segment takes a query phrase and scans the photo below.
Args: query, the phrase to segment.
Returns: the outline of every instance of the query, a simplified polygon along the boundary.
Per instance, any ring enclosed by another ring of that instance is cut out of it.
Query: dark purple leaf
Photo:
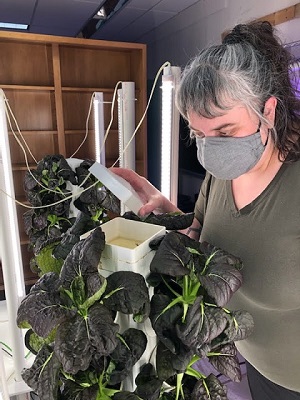
[[[241,371],[238,357],[237,356],[237,351],[234,343],[229,343],[217,349],[214,349],[214,353],[220,353],[220,355],[209,356],[209,360],[212,365],[222,374],[226,376],[235,382],[241,382]]]
[[[220,381],[212,374],[210,374],[203,380],[199,380],[196,384],[193,391],[191,396],[191,400],[228,400],[227,395],[227,389],[225,385],[222,385]],[[204,380],[206,385],[203,384]],[[208,388],[208,393],[206,392]]]
[[[163,310],[170,304],[170,299],[168,296],[160,294],[154,294],[151,299],[151,307],[150,318],[152,326],[158,338],[172,353],[176,354],[180,344],[180,340],[178,338],[175,327],[175,324],[182,318],[183,312],[181,305],[177,304],[165,311]]]
[[[115,311],[119,311],[125,314],[133,314],[134,320],[137,322],[144,322],[146,318],[148,318],[150,310],[150,302],[148,289],[144,277],[140,274],[130,271],[119,271],[113,273],[107,277],[107,285],[105,293],[107,297],[103,299],[104,304],[111,310]],[[113,294],[109,295],[112,292],[117,289],[121,289],[114,292]]]
[[[205,272],[205,275],[197,274],[199,280],[209,295],[211,297],[215,300],[216,304],[220,307],[224,307],[228,303],[232,296],[240,287],[242,283],[242,277],[241,272],[234,267],[227,264],[214,264],[210,265],[210,263]]]
[[[70,310],[66,308],[59,291],[57,287],[58,277],[55,273],[48,273],[43,276],[32,288],[29,294],[22,301],[17,314],[17,322],[18,326],[22,326],[26,322],[28,322],[36,334],[44,338],[47,337],[56,326],[74,315],[75,311]]]
[[[191,259],[191,253],[187,250],[183,241],[183,236],[175,232],[169,232],[162,241],[150,264],[150,270],[151,272],[169,275],[174,277],[187,275],[191,272],[187,266]]]
[[[147,344],[147,338],[143,331],[134,328],[130,328],[122,333],[122,340],[119,339],[117,347],[113,351],[110,355],[110,357],[114,362],[115,368],[109,378],[109,384],[114,385],[122,382],[132,371],[133,367],[143,354],[146,348]]]
[[[250,336],[253,331],[254,327],[254,321],[252,315],[246,311],[239,310],[230,313],[229,322],[229,326],[226,328],[225,333],[230,341],[235,341],[242,340]]]
[[[26,384],[35,392],[36,392],[40,399],[47,400],[58,400],[59,380],[59,374],[61,367],[61,365],[56,356],[48,345],[43,347],[36,356],[32,366],[29,368],[22,371],[22,377]]]

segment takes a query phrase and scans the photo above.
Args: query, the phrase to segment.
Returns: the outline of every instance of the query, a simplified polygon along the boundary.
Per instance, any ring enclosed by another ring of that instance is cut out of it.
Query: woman
[[[191,236],[210,243],[242,258],[244,266],[243,271],[244,283],[231,302],[229,308],[245,309],[253,315],[255,324],[254,333],[247,339],[236,343],[238,349],[247,362],[248,379],[253,400],[281,400],[300,399],[300,168],[300,104],[290,83],[289,66],[292,60],[287,52],[275,37],[272,26],[267,21],[236,26],[225,38],[222,44],[204,50],[185,68],[177,96],[177,101],[180,112],[185,117],[196,140],[198,160],[207,171],[195,208],[195,219],[187,233]],[[143,215],[153,210],[164,212],[176,211],[176,207],[165,198],[146,180],[131,171],[115,170],[135,187],[144,202],[139,214]]]

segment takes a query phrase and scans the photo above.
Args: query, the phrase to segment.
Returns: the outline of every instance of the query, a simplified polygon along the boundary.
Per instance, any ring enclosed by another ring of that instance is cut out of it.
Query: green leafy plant
[[[245,338],[251,334],[253,327],[252,315],[245,311],[231,311],[225,306],[242,284],[241,260],[207,243],[199,243],[173,230],[188,227],[193,219],[193,214],[176,214],[148,215],[146,222],[163,225],[171,232],[149,243],[154,253],[146,279],[138,273],[127,271],[118,271],[106,277],[101,275],[101,257],[105,244],[105,236],[100,225],[107,220],[106,211],[118,211],[116,200],[101,184],[88,175],[88,168],[93,161],[84,161],[73,174],[61,156],[49,156],[41,162],[39,171],[35,173],[36,180],[30,175],[25,178],[28,197],[38,204],[67,196],[70,178],[74,184],[87,188],[74,202],[79,214],[71,220],[68,213],[71,204],[59,206],[64,212],[57,214],[55,209],[38,209],[31,212],[25,218],[35,253],[35,261],[39,268],[40,277],[20,305],[17,318],[18,326],[27,329],[25,344],[36,355],[33,365],[22,372],[23,380],[44,400],[136,400],[180,400],[227,400],[225,386],[213,375],[205,376],[196,366],[198,359],[207,358],[216,369],[234,381],[242,379],[234,342]],[[139,365],[140,371],[133,377],[133,368],[144,353],[147,345],[147,338],[141,327],[149,319],[157,339],[156,347],[145,365]],[[141,329],[121,326],[116,322],[118,314],[129,315]],[[123,384],[128,377],[135,378],[135,388],[133,392],[124,391]],[[125,213],[124,218],[139,219],[131,213]],[[81,239],[81,234],[93,229],[85,239]],[[44,186],[38,187],[38,179],[42,180]],[[37,227],[35,220],[44,222]],[[51,186],[54,192],[44,189]],[[52,227],[59,229],[53,234]],[[64,225],[66,218],[69,228]]]

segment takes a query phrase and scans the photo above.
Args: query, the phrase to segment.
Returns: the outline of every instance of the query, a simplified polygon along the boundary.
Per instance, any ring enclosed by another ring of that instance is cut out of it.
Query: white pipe
[[[15,195],[13,181],[11,160],[5,109],[4,91],[0,89],[0,190],[0,207],[1,211],[0,226],[0,254],[2,265],[6,300],[8,315],[8,322],[12,345],[15,376],[15,381],[22,381],[21,372],[25,365],[23,338],[22,331],[17,327],[16,323],[17,311],[21,301],[25,295],[25,288],[23,272],[23,266],[20,245],[20,240],[15,200],[14,202]]]

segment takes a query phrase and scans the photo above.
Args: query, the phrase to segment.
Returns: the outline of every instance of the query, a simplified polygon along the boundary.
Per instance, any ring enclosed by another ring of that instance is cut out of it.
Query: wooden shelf
[[[0,84],[0,89],[1,87],[4,91],[7,90],[12,90],[29,91],[53,91],[55,90],[54,86],[38,86],[20,85],[6,85]]]
[[[35,157],[37,161],[50,154],[61,154],[66,157],[70,157],[81,143],[86,133],[86,121],[93,92],[104,92],[104,122],[107,127],[111,118],[111,105],[116,84],[120,81],[134,81],[136,92],[136,124],[140,121],[147,104],[146,57],[146,46],[142,44],[71,38],[0,31],[0,52],[2,61],[0,68],[0,86],[4,91],[22,134],[33,154],[34,158],[27,154],[30,169],[36,169]],[[23,180],[27,169],[24,154],[11,131],[9,137],[16,199],[24,202]],[[29,267],[29,262],[32,255],[27,249],[28,245],[21,215],[27,210],[17,205],[25,281],[27,285],[34,283],[36,277]],[[146,123],[143,123],[136,136],[136,170],[139,174],[147,176],[147,168]],[[105,145],[107,166],[111,166],[118,158],[117,101],[115,105],[113,123]],[[88,137],[74,157],[82,159],[95,159],[93,113],[91,113],[88,123]],[[4,286],[0,267],[0,289]],[[12,120],[13,128],[21,141],[20,136]]]
[[[14,164],[12,168],[13,171],[27,171],[28,169],[28,167],[26,165],[20,164]],[[29,164],[29,169],[32,170],[32,169],[36,169],[36,164]]]
[[[92,92],[90,93],[97,92],[101,92],[106,93],[113,94],[114,90],[114,89],[107,88],[93,87],[95,88],[87,87],[62,87],[62,91],[65,92]]]

